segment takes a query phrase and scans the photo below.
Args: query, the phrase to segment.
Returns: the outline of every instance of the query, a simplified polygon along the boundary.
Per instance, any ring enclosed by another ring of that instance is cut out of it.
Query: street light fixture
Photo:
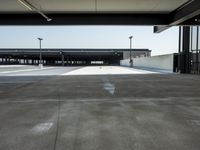
[[[35,11],[45,18],[48,22],[52,21],[53,20],[46,15],[39,9],[36,7],[31,3],[27,0],[18,0],[19,3],[20,1],[20,3],[31,11]]]
[[[133,63],[131,51],[132,47],[132,40],[133,36],[131,36],[129,37],[130,41],[130,67],[133,67]]]
[[[40,47],[40,57],[39,66],[41,70],[43,66],[42,61],[42,55],[41,42],[43,39],[42,38],[38,38]]]

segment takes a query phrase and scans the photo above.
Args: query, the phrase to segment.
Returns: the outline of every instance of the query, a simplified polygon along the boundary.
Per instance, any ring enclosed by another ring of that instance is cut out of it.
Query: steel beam
[[[196,16],[200,14],[200,0],[192,0],[190,1],[180,8],[174,11],[170,14],[170,24],[168,25],[178,25]]]
[[[154,33],[159,33],[167,29],[172,26],[179,25],[198,25],[200,24],[199,22],[195,22],[195,17],[199,15],[200,13],[200,0],[191,0],[181,6],[177,9],[171,13],[169,15],[169,20],[168,25],[162,26],[154,26]]]
[[[171,27],[172,26],[154,26],[153,31],[155,33],[159,33]]]
[[[0,14],[0,25],[166,25],[168,22],[168,15],[166,14],[49,14],[47,15],[53,19],[51,22],[48,22],[41,17],[40,15],[36,14]]]

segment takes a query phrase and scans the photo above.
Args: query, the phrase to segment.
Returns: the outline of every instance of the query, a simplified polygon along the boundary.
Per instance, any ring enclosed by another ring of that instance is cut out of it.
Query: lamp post
[[[61,56],[61,60],[62,62],[61,63],[63,67],[64,65],[64,55],[63,51],[60,51]]]
[[[129,37],[130,41],[130,67],[133,67],[133,63],[131,51],[132,47],[132,40],[133,36],[131,36]]]
[[[39,66],[41,70],[43,66],[42,61],[42,54],[41,43],[43,39],[42,38],[38,38],[40,47],[40,55],[39,59],[40,57]]]

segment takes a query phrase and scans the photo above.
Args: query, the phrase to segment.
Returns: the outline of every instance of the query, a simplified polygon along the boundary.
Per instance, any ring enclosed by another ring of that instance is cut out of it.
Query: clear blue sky
[[[153,34],[153,27],[147,26],[0,26],[0,48],[39,48],[39,43],[36,37],[40,37],[44,39],[42,46],[44,48],[129,48],[129,41],[128,37],[133,34],[133,48],[148,48],[152,50],[152,54],[155,55],[171,53],[177,52],[178,46],[178,28],[176,27],[171,28],[159,34]]]

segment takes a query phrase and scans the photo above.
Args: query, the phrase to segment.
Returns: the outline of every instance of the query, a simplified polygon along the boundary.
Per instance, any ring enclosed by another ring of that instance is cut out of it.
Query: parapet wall
[[[156,56],[146,57],[133,58],[133,66],[139,67],[154,68],[159,69],[163,69],[171,71],[173,71],[174,54],[168,54],[166,55],[160,55]],[[129,59],[125,59],[120,61],[120,65],[125,66],[130,66],[130,61]]]

